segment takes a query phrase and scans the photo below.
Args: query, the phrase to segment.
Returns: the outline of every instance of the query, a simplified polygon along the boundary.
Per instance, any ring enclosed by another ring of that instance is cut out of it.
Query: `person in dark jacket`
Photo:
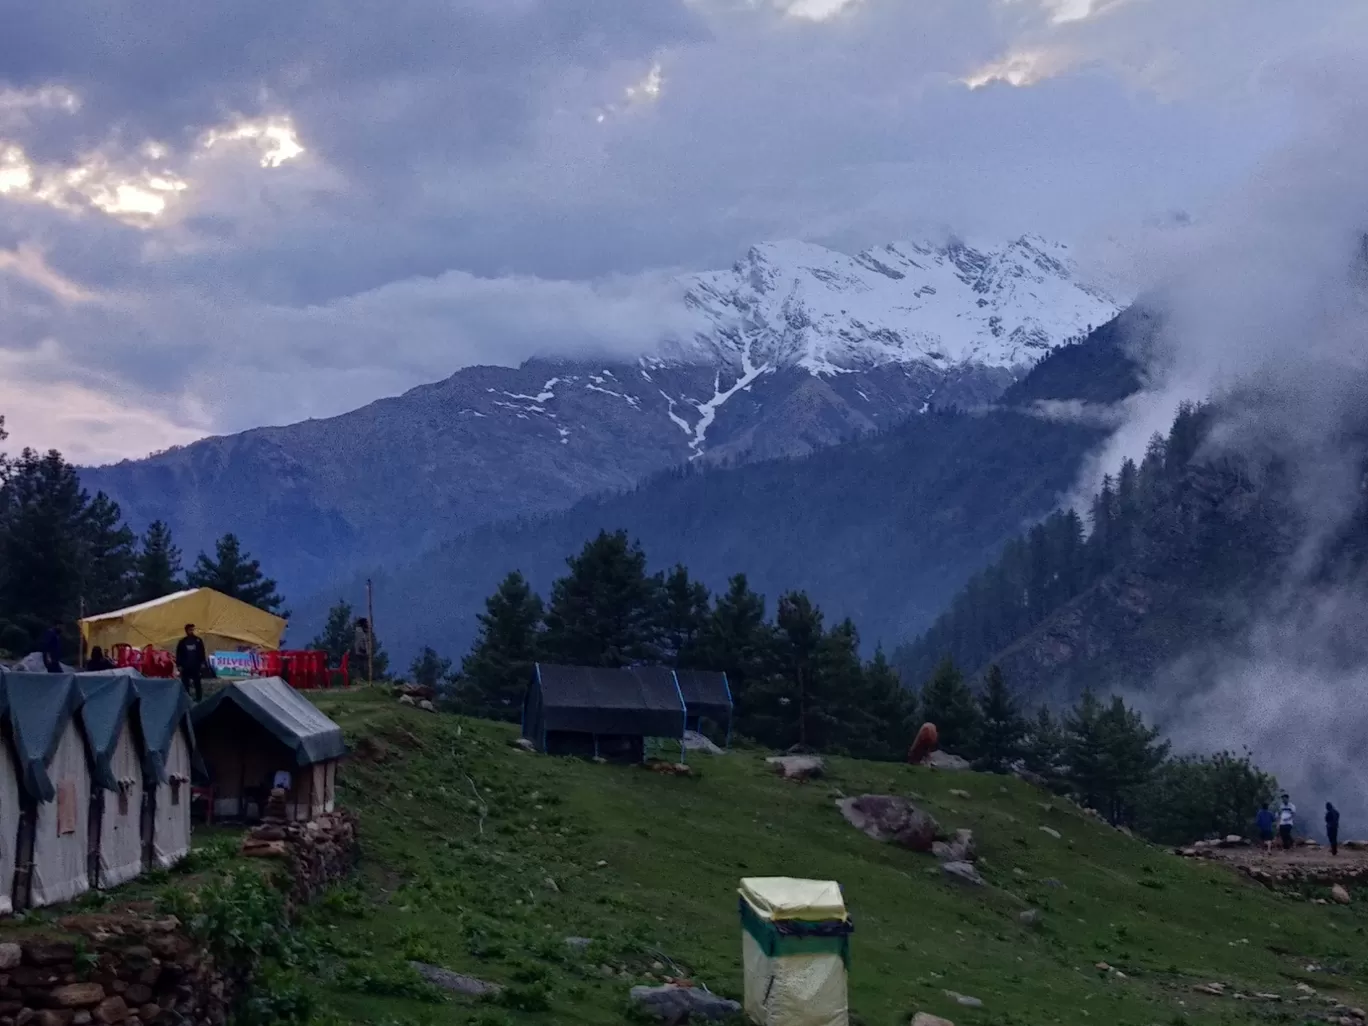
[[[40,650],[45,668],[49,673],[62,673],[61,658],[62,641],[60,624],[53,624],[43,635],[41,642]]]
[[[1327,802],[1325,808],[1325,823],[1327,838],[1331,848],[1332,855],[1337,855],[1338,847],[1338,837],[1340,814],[1331,802]]]
[[[195,624],[186,624],[185,635],[177,644],[175,659],[183,686],[189,694],[193,684],[193,694],[196,701],[202,700],[202,679],[208,660],[203,640],[195,635]]]
[[[1263,802],[1256,816],[1256,827],[1265,852],[1271,852],[1275,836],[1275,817],[1269,806],[1269,802]]]
[[[109,660],[105,655],[103,649],[99,646],[94,646],[86,665],[86,670],[92,672],[108,671],[116,668],[114,663]]]

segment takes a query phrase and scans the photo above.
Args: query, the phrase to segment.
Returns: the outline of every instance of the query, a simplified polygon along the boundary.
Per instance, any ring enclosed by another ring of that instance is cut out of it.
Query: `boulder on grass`
[[[914,851],[926,853],[932,851],[939,829],[935,819],[906,798],[883,795],[863,795],[858,797],[841,799],[837,804],[844,818],[853,826],[875,840],[890,842]]]
[[[953,862],[976,862],[976,847],[972,830],[962,828],[956,831],[953,839],[945,842],[939,841],[935,842],[932,847],[932,852],[939,860]]]
[[[929,754],[922,764],[934,769],[954,771],[966,771],[971,769],[971,764],[966,760],[950,753],[938,750]]]
[[[821,757],[813,755],[786,755],[767,758],[765,762],[784,778],[802,781],[821,777],[824,773],[824,762]]]
[[[700,988],[679,986],[667,984],[663,986],[635,986],[631,988],[630,999],[633,1005],[649,1015],[668,1023],[679,1023],[705,1020],[712,1021],[726,1020],[740,1014],[741,1006],[738,1002],[720,997]]]
[[[943,862],[941,866],[942,873],[953,880],[974,886],[982,886],[986,883],[971,863],[965,862]]]

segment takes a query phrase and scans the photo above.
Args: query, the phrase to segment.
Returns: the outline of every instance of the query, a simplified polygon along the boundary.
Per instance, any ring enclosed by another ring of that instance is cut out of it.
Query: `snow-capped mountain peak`
[[[1117,301],[1102,288],[1081,279],[1067,246],[1029,235],[995,248],[976,248],[955,239],[942,245],[901,241],[850,255],[807,242],[783,241],[755,245],[729,270],[697,274],[685,279],[685,301],[703,320],[690,346],[693,355],[741,366],[798,366],[818,375],[833,375],[889,363],[930,365],[943,369],[967,364],[1014,369],[1030,367],[1051,349],[1109,319],[1120,310]]]

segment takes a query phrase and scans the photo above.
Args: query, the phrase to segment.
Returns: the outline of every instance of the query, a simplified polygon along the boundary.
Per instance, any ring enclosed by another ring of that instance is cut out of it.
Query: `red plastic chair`
[[[111,654],[117,668],[127,668],[140,669],[142,662],[142,653],[131,645],[126,643],[119,643],[113,646]]]
[[[333,686],[331,681],[335,678],[340,678],[340,682],[335,685],[341,687],[347,687],[350,683],[349,671],[350,651],[344,651],[339,667],[328,670],[329,686]]]
[[[259,661],[259,675],[269,677],[279,677],[283,668],[283,653],[279,651],[268,651],[261,654]]]

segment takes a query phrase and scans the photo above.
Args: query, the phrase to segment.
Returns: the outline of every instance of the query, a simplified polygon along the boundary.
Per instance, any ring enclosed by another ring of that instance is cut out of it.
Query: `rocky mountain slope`
[[[586,495],[629,488],[654,472],[689,462],[733,462],[805,454],[935,407],[989,402],[1041,356],[1115,314],[1115,300],[1080,279],[1064,247],[1025,237],[995,250],[901,243],[850,256],[798,242],[756,246],[733,269],[688,277],[679,284],[697,328],[689,337],[643,341],[643,358],[624,364],[591,358],[531,360],[519,367],[476,367],[342,416],[212,438],[142,460],[83,470],[84,484],[114,496],[134,527],[165,519],[187,553],[210,547],[217,536],[233,530],[291,594],[299,595],[360,567],[393,562],[478,525],[562,510]]]
[[[966,413],[933,411],[872,435],[796,458],[722,467],[697,463],[654,476],[627,493],[587,498],[565,512],[520,523],[494,524],[468,532],[399,565],[374,569],[377,619],[386,645],[405,660],[426,643],[453,657],[464,653],[477,626],[475,617],[504,574],[519,568],[543,594],[564,568],[564,560],[602,529],[625,529],[642,543],[655,571],[681,562],[715,591],[739,571],[773,604],[784,590],[805,589],[832,619],[853,617],[868,648],[882,641],[889,648],[926,628],[968,577],[995,557],[1002,543],[1026,524],[1048,513],[1072,484],[1085,454],[1103,438],[1103,428],[1039,414],[1040,404],[1130,392],[1138,383],[1114,322],[1082,342],[1056,350],[1004,396],[998,407]],[[307,639],[322,625],[328,605],[343,596],[356,603],[364,594],[364,575],[295,605],[292,637]],[[1103,381],[1112,393],[1096,391]]]

